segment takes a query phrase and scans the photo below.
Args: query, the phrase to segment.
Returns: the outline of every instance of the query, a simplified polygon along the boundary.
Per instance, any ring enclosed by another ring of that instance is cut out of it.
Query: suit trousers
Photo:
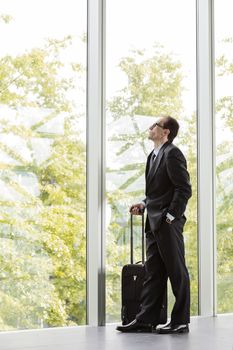
[[[186,220],[184,216],[179,219],[175,219],[171,224],[167,223],[164,217],[159,229],[155,232],[150,231],[146,232],[146,258],[145,267],[146,273],[141,296],[141,307],[139,312],[136,317],[139,321],[156,325],[159,323],[159,316],[162,304],[164,294],[167,284],[167,278],[171,283],[172,291],[175,297],[175,303],[171,315],[171,322],[174,324],[186,324],[190,322],[190,283],[188,271],[185,262],[185,253],[183,235],[183,228]]]

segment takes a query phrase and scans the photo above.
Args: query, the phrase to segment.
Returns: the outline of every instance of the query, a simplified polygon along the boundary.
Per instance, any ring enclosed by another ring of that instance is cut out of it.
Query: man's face
[[[153,141],[160,141],[164,138],[166,129],[163,129],[164,121],[164,119],[159,119],[158,121],[150,126],[148,132],[149,130],[148,139],[149,139]]]

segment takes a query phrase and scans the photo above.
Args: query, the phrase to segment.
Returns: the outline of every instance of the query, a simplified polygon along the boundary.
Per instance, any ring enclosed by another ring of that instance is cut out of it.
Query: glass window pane
[[[232,183],[233,165],[233,152],[232,148],[233,132],[233,95],[232,91],[233,77],[233,31],[231,13],[233,9],[233,5],[230,1],[222,0],[224,1],[215,0],[215,44],[216,64],[215,68],[216,128],[216,210],[217,236],[217,313],[224,313],[233,312],[233,217],[233,187]]]
[[[179,120],[181,127],[180,133],[175,143],[181,148],[187,159],[193,188],[193,195],[190,201],[186,212],[188,219],[185,229],[184,236],[186,248],[186,258],[191,280],[191,311],[192,315],[198,314],[197,228],[196,127],[196,26],[195,21],[196,13],[194,0],[183,0],[179,1],[167,0],[160,1],[148,0],[137,0],[133,1],[123,0],[107,1],[106,20],[107,20],[106,57],[107,136],[107,184],[106,226],[107,234],[107,264],[106,268],[107,280],[107,318],[107,322],[119,321],[121,312],[121,270],[123,265],[129,262],[129,206],[144,198],[144,175],[146,158],[153,146],[147,139],[147,129],[155,120],[157,115],[164,114],[171,115]],[[135,232],[136,238],[136,261],[141,260],[140,253],[140,223],[138,219]]]
[[[0,186],[1,190],[0,207],[0,278],[0,329],[5,330],[78,325],[86,323],[86,196],[85,190],[86,176],[85,104],[86,84],[86,1],[78,0],[42,0],[38,1],[22,0],[1,0],[0,27],[2,40],[0,50]]]

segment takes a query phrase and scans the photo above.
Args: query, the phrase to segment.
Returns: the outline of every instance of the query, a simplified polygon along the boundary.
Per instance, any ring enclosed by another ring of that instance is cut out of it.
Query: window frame
[[[106,21],[105,14],[105,0],[88,0],[88,55],[87,102],[87,309],[87,324],[95,326],[105,325],[105,25]],[[197,114],[198,196],[198,233],[199,305],[199,316],[214,316],[216,312],[216,234],[215,211],[215,120],[214,107],[215,103],[214,96],[214,22],[213,18],[214,8],[214,0],[196,0],[196,45],[197,51],[196,55],[197,65]]]

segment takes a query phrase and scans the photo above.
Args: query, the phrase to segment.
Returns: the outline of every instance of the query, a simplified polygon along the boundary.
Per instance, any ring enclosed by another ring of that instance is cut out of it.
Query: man
[[[189,331],[190,313],[190,284],[188,271],[185,264],[184,242],[182,233],[186,218],[184,214],[188,200],[191,196],[191,187],[185,158],[181,151],[172,143],[178,132],[179,128],[178,122],[170,116],[166,116],[161,118],[149,128],[149,133],[148,138],[154,142],[154,149],[148,156],[146,167],[146,198],[140,203],[131,206],[130,212],[139,216],[146,207],[147,213],[145,230],[146,234],[147,258],[145,265],[146,274],[141,297],[141,308],[135,319],[130,323],[126,325],[117,327],[117,330],[124,332],[151,331],[156,328],[159,322],[159,316],[167,283],[167,278],[170,279],[172,290],[175,297],[175,303],[171,315],[171,322],[167,325],[161,328],[157,328],[157,332],[161,334],[178,333],[185,333]]]

